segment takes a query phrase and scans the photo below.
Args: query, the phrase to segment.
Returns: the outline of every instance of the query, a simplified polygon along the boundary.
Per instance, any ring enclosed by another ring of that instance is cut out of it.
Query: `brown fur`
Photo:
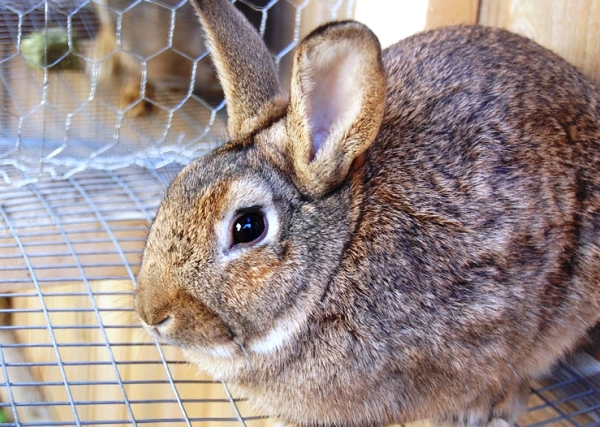
[[[600,92],[569,64],[530,41],[500,29],[459,26],[419,34],[384,50],[378,67],[379,44],[366,28],[350,21],[323,26],[305,39],[297,51],[291,90],[292,101],[284,115],[280,91],[272,87],[273,74],[262,53],[246,52],[257,74],[247,80],[246,69],[237,69],[220,44],[241,46],[252,34],[243,29],[212,37],[218,71],[234,84],[224,91],[234,113],[234,140],[190,165],[173,181],[150,232],[139,277],[135,308],[151,334],[183,348],[189,359],[216,378],[228,381],[263,411],[297,425],[375,426],[429,418],[441,423],[491,427],[512,423],[522,410],[526,387],[572,348],[600,318]],[[228,247],[228,227],[236,212],[256,205],[277,220],[265,238],[251,247]],[[335,104],[331,108],[340,114],[334,121],[311,114],[330,100],[309,90],[320,85],[322,78],[344,99],[360,103],[360,110]],[[220,20],[238,19],[226,1],[198,0],[199,14],[218,28]],[[340,61],[355,53],[352,85],[334,86]],[[308,72],[306,59],[325,49],[343,52],[314,73]],[[323,140],[315,142],[316,129],[323,123],[334,123]],[[349,38],[358,48],[351,53],[342,48]],[[320,162],[327,172],[304,173]],[[380,108],[385,87],[385,109]]]
[[[207,41],[227,100],[236,98],[236,102],[228,103],[228,127],[231,138],[239,138],[264,126],[265,122],[281,114],[286,102],[279,87],[277,72],[271,56],[257,32],[238,10],[223,2],[207,1],[204,5],[203,12],[198,14],[201,22],[207,33]],[[244,34],[243,44],[238,38],[231,38],[229,34]],[[192,2],[198,12],[197,5]],[[249,86],[256,90],[248,90]]]

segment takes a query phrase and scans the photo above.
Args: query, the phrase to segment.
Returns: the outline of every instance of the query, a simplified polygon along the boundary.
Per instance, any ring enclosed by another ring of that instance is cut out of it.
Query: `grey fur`
[[[357,23],[347,22],[326,25],[307,37],[297,50],[290,104],[274,89],[255,87],[261,76],[224,89],[228,102],[236,104],[238,90],[257,90],[256,102],[246,95],[235,108],[234,140],[190,165],[173,181],[150,232],[139,277],[135,308],[151,333],[184,349],[189,358],[218,379],[227,380],[261,409],[289,423],[306,426],[376,426],[428,418],[440,423],[476,426],[511,424],[524,408],[527,385],[575,347],[600,318],[600,92],[571,65],[531,41],[496,28],[456,26],[418,34],[382,51],[370,31]],[[331,153],[320,147],[311,154],[310,97],[306,81],[321,78],[306,71],[319,49],[338,49],[349,38],[364,57],[357,68],[366,76],[355,80],[362,107],[339,139],[330,138]],[[255,191],[258,205],[274,212],[280,225],[264,244],[228,250],[223,248],[220,224],[231,216],[238,196]],[[203,20],[236,19],[228,1],[206,0],[195,4]],[[244,71],[228,68],[226,51],[215,63],[222,79],[244,79]],[[265,340],[278,325],[290,333],[276,348],[260,353]],[[248,30],[228,34],[227,46],[243,46]],[[249,61],[264,54],[247,52]],[[219,38],[210,41],[219,52]],[[265,67],[268,82],[273,73]]]

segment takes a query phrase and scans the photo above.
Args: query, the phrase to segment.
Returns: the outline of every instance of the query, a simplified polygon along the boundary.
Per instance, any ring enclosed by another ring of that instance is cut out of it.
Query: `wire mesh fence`
[[[84,169],[113,169],[136,164],[154,168],[175,161],[186,162],[210,149],[223,140],[225,107],[203,39],[202,32],[190,4],[185,0],[5,0],[0,3],[0,167],[0,174],[6,183],[19,184],[34,181],[42,175],[64,178]],[[302,35],[323,21],[351,17],[354,0],[319,0],[241,1],[236,3],[265,37],[283,77],[288,72],[291,57],[290,53]],[[14,171],[26,172],[27,177],[16,181]]]
[[[211,96],[198,90],[195,80],[210,81],[205,48],[198,46],[190,53],[178,45],[177,33],[188,24],[181,16],[187,1],[155,0],[0,0],[0,239],[0,425],[44,426],[97,425],[266,426],[276,422],[253,411],[241,397],[232,395],[226,385],[202,376],[182,359],[177,349],[158,345],[142,329],[132,309],[132,293],[147,231],[167,185],[182,165],[218,145],[224,138],[225,107],[217,88]],[[600,363],[582,354],[533,389],[529,413],[519,423],[520,427],[544,425],[586,427],[600,426]],[[238,1],[238,5],[264,35],[285,80],[291,51],[301,36],[321,21],[352,16],[353,1],[316,0]],[[142,34],[161,35],[159,50],[149,53],[134,43],[140,32],[127,27],[142,18],[155,25]],[[159,68],[167,51],[187,65],[188,78],[182,86],[180,77]],[[47,48],[36,47],[36,37],[42,37],[45,47],[54,36],[65,49],[52,59]],[[114,32],[108,49],[99,54],[96,45],[103,30]],[[133,87],[133,95],[121,96]]]
[[[226,386],[203,377],[183,360],[176,349],[160,346],[151,340],[142,329],[132,310],[133,285],[148,225],[162,197],[166,183],[177,173],[177,166],[154,169],[132,167],[111,171],[86,171],[64,180],[43,180],[20,188],[6,187],[0,194],[0,296],[2,324],[0,328],[0,376],[5,384],[1,391],[5,425],[204,425],[215,422],[217,426],[244,424],[258,427],[273,422],[252,411],[239,396],[232,396]],[[531,397],[529,414],[520,421],[519,427],[542,425],[588,427],[600,426],[600,364],[590,356],[580,355],[569,365],[561,366],[549,380],[536,384]]]

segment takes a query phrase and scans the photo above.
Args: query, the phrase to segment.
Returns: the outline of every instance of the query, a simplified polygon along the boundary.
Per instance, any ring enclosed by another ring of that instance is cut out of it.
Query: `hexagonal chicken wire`
[[[5,0],[0,7],[0,164],[3,181],[14,184],[32,182],[42,176],[64,178],[85,169],[114,169],[133,164],[154,167],[175,161],[184,163],[214,147],[226,137],[223,122],[225,108],[202,38],[200,27],[186,0]],[[283,73],[288,69],[290,52],[302,34],[322,21],[351,16],[352,1],[348,0],[263,1],[237,3],[264,34]],[[113,31],[113,40],[99,39]],[[63,43],[52,43],[61,35],[65,37]]]

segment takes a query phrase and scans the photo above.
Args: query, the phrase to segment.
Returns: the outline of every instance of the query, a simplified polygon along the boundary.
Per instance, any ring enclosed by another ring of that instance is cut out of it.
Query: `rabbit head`
[[[358,202],[349,196],[360,183],[362,155],[376,135],[383,114],[385,85],[378,41],[370,31],[358,23],[349,22],[321,28],[301,43],[296,53],[289,101],[281,92],[272,60],[259,37],[234,8],[229,7],[227,12],[217,12],[232,19],[216,26],[211,19],[202,20],[212,34],[221,32],[239,35],[240,39],[217,44],[210,39],[228,104],[231,142],[186,167],[173,182],[160,208],[148,238],[136,298],[136,309],[152,332],[164,339],[185,348],[202,349],[210,353],[236,354],[247,349],[259,351],[278,346],[307,320],[312,306],[319,302],[324,291],[322,284],[336,267],[345,243],[350,237],[352,212]],[[225,2],[208,2],[206,13],[224,6]]]

